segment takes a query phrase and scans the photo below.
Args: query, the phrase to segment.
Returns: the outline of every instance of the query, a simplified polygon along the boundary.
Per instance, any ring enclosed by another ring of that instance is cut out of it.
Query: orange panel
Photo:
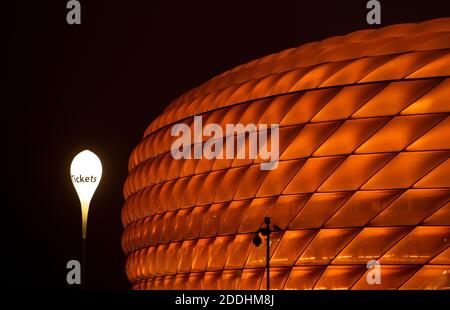
[[[421,267],[414,265],[409,266],[407,265],[381,265],[381,284],[369,284],[366,279],[368,274],[372,269],[368,269],[366,272],[352,288],[354,290],[393,290],[397,289],[412,275]]]
[[[320,266],[303,266],[301,267],[296,267],[292,268],[290,275],[286,282],[284,289],[289,290],[311,290],[314,286],[320,276],[325,268],[326,267]]]
[[[212,245],[209,254],[209,261],[207,266],[207,270],[221,270],[224,268],[225,262],[227,258],[229,253],[229,249],[234,240],[234,236],[220,236],[215,239]]]
[[[160,162],[156,165],[156,170],[153,170],[149,172],[150,180],[157,180],[160,182],[162,182],[167,180],[167,176],[169,169],[170,164],[173,159],[170,153],[169,153],[162,155]]]
[[[163,225],[161,233],[161,236],[159,240],[160,243],[166,243],[172,241],[172,237],[174,230],[175,224],[175,220],[176,212],[167,212],[164,214],[163,221]]]
[[[159,198],[160,196],[160,192],[162,188],[163,184],[157,184],[152,187],[150,193],[150,199],[149,204],[151,209],[150,212],[151,214],[155,213],[160,212],[160,202]]]
[[[377,170],[388,162],[393,156],[392,154],[370,154],[368,155],[351,155],[331,174],[319,188],[318,191],[322,192],[329,191],[356,190],[370,178]]]
[[[332,156],[334,157],[313,158],[309,158],[303,166],[302,166],[297,174],[287,186],[283,193],[284,194],[292,194],[314,192],[317,188],[323,181],[327,177],[331,174],[336,167],[344,160],[344,156]]]
[[[270,289],[273,290],[279,290],[283,289],[290,272],[290,268],[271,268],[270,271]],[[267,275],[268,274],[264,273],[260,288],[261,290],[265,290],[267,289],[266,282]]]
[[[347,201],[344,204],[324,225],[326,227],[360,227],[365,225],[382,210],[392,202],[397,197],[401,194],[401,191],[390,190],[392,191],[358,191]]]
[[[245,112],[240,116],[238,123],[245,124],[249,124],[251,123],[256,124],[258,123],[260,118],[265,112],[271,106],[273,99],[269,98],[270,99],[266,99],[254,101],[247,104],[242,105],[242,106],[246,106]],[[279,123],[279,119],[278,122],[276,119],[271,122],[263,122],[266,123]],[[277,117],[280,118],[279,114],[273,117]]]
[[[302,77],[308,70],[308,68],[297,68],[293,70],[286,72],[286,69],[289,67],[287,62],[277,62],[276,71],[281,77],[273,86],[270,90],[270,94],[283,94],[289,91],[298,80],[302,78]]]
[[[240,270],[224,270],[221,277],[221,283],[220,288],[223,290],[237,290],[238,288],[239,283],[242,271]]]
[[[331,261],[342,249],[361,229],[355,228],[347,228],[345,229],[322,229],[319,231],[298,260],[297,259],[296,265],[303,265],[308,264],[317,265],[325,265],[330,263]]]
[[[446,158],[447,158],[450,153],[448,152],[405,152],[397,155],[393,160],[388,163],[366,183],[362,187],[363,190],[374,189],[408,188],[416,182],[435,167]]]
[[[333,89],[326,89],[320,90],[307,92],[296,96],[299,96],[296,103],[283,119],[280,124],[282,126],[299,124],[303,124],[308,122],[334,95],[336,95],[339,90]]]
[[[434,127],[405,149],[409,151],[428,150],[437,150],[450,149],[450,117],[447,117]]]
[[[169,245],[170,244],[160,244],[157,248],[155,256],[156,256],[155,260],[153,264],[153,268],[156,272],[157,275],[164,275],[166,272],[166,264]],[[185,250],[184,252],[183,249],[184,242],[180,249],[180,253],[176,253],[178,254],[184,258],[188,258],[185,254]],[[189,266],[183,264],[178,267],[184,270],[190,271],[190,264]],[[188,264],[186,259],[184,262]],[[190,246],[187,243],[186,246]]]
[[[414,80],[410,81],[392,82],[367,103],[351,116],[354,118],[359,118],[379,116],[388,116],[397,114],[439,83],[439,80]]]
[[[247,209],[250,204],[250,201],[232,201],[227,207],[222,216],[218,232],[219,235],[228,234],[236,234],[238,227],[242,220]]]
[[[197,175],[190,178],[189,177],[189,181],[187,184],[181,205],[181,208],[187,208],[196,205],[197,200],[198,190],[204,182],[207,176],[207,174],[202,174],[204,175]]]
[[[174,181],[164,182],[159,193],[159,198],[158,196],[159,202],[159,208],[158,212],[160,212],[167,211],[169,206],[170,206],[170,199],[172,191],[174,187],[176,181]]]
[[[220,183],[213,185],[219,188],[214,199],[214,202],[220,202],[231,201],[237,189],[235,186],[229,186],[229,184],[238,184],[242,179],[244,175],[247,170],[247,167],[243,167],[239,168],[234,168],[227,170],[222,178]]]
[[[413,186],[416,188],[422,188],[445,187],[450,187],[450,159],[448,159],[445,161],[426,175],[419,181]]]
[[[252,246],[254,246],[252,242],[254,235],[247,234],[245,235],[236,235],[236,236],[232,244],[230,244],[230,248],[229,250],[232,255],[228,256],[227,260],[225,264],[225,269],[242,269],[244,265],[248,258]]]
[[[377,132],[360,147],[356,151],[356,153],[390,152],[399,151],[403,150],[403,149],[436,124],[443,119],[443,115],[416,115],[412,116],[402,116],[394,118]]]
[[[219,171],[215,172],[212,172],[207,175],[200,187],[198,187],[195,191],[197,194],[197,201],[196,205],[206,205],[212,203],[217,191],[219,187],[217,186],[223,179],[226,171]]]
[[[437,76],[446,76],[450,75],[450,53],[447,53],[436,59],[432,62],[408,76],[408,78],[426,77]],[[444,36],[444,41],[445,39],[448,43],[448,35],[446,39]]]
[[[189,218],[188,223],[185,239],[195,239],[199,236],[205,214],[209,211],[209,207],[197,207],[195,208],[194,208]]]
[[[218,119],[215,123],[219,124],[222,128],[225,128],[226,124],[235,124],[239,123],[242,117],[245,113],[250,105],[246,104],[240,104],[238,105],[232,106],[227,108],[227,113],[222,118]],[[241,102],[239,101],[234,101],[237,102]]]
[[[446,226],[437,226],[433,227],[425,226],[418,226],[410,233],[385,254],[383,256],[380,260],[380,263],[385,264],[423,264],[438,254],[444,249],[449,246],[450,232],[450,227]]]
[[[266,76],[265,76],[261,78],[259,82],[255,85],[251,91],[251,95],[246,98],[247,99],[251,99],[260,98],[268,96],[273,95],[271,92],[272,87],[277,83],[282,76],[281,74],[274,74]]]
[[[246,171],[244,175],[234,184],[238,184],[234,199],[245,199],[254,198],[257,192],[263,182],[264,182],[266,175],[270,172],[266,170],[261,170],[260,165],[253,165],[249,167],[245,167]],[[276,169],[272,171],[276,171]]]
[[[296,137],[282,154],[280,158],[282,160],[300,158],[307,157],[311,155],[338,127],[342,122],[327,122],[325,123],[311,124],[307,124],[299,133]]]
[[[191,273],[190,275],[189,273],[189,278],[187,279],[187,283],[188,287],[192,287],[192,289],[199,290],[203,289],[204,285],[205,286],[204,282],[205,274],[203,273]]]
[[[168,290],[173,290],[175,285],[176,277],[176,275],[169,275],[164,277],[162,287],[163,285],[163,289]],[[146,288],[149,289],[151,288]]]
[[[450,290],[450,265],[432,266],[426,265],[407,281],[400,289],[405,290],[427,290],[431,289],[436,290]]]
[[[170,165],[168,169],[167,180],[171,180],[176,179],[181,177],[181,171],[183,167],[184,163],[184,160],[177,160],[173,159],[170,153],[167,153],[167,155],[170,159]],[[145,176],[144,179],[145,181]]]
[[[197,243],[197,240],[186,240],[188,241],[184,241],[178,253],[177,252],[178,263],[179,261],[178,273],[183,273],[190,272],[192,267],[193,251]],[[159,253],[159,249],[158,247],[158,251]]]
[[[431,264],[450,264],[450,247],[449,247],[443,251],[429,262]]]
[[[350,120],[346,121],[316,150],[313,156],[324,156],[344,154],[350,154],[368,138],[389,120],[389,118],[368,118],[370,119],[354,120]]]
[[[363,105],[385,87],[385,84],[379,83],[375,84],[370,84],[344,87],[335,97],[331,99],[329,103],[321,109],[311,121],[312,122],[323,122],[333,120],[338,120],[345,119],[351,116],[357,109]]]
[[[189,220],[187,219],[189,218],[192,211],[192,209],[188,209],[186,210],[182,210],[178,211],[176,216],[175,221],[174,229],[172,237],[172,241],[179,241],[183,239],[186,234],[188,227]]]
[[[150,237],[150,230],[152,217],[147,217],[142,224],[142,232],[143,246],[148,246],[152,245],[152,241],[153,241]]]
[[[153,217],[152,224],[149,235],[151,239],[151,243],[153,244],[157,244],[159,243],[160,233],[160,224],[162,220],[164,214],[162,213],[160,214],[158,214]]]
[[[203,121],[204,119],[204,125],[210,124],[213,123],[217,124],[218,123],[225,117],[228,112],[228,110],[226,109],[220,109],[218,110],[214,110],[210,112],[209,113],[209,114],[204,116]],[[193,117],[192,120],[193,122]]]
[[[429,51],[423,52],[407,53],[396,57],[390,61],[383,65],[361,80],[360,83],[379,81],[396,79],[400,79],[405,77],[441,56],[443,52]]]
[[[312,195],[312,196],[302,209],[299,212],[295,218],[289,226],[290,230],[291,229],[320,228],[324,222],[328,220],[335,212],[352,194],[348,192],[341,192],[337,193],[317,193]]]
[[[176,179],[170,198],[168,208],[167,206],[168,211],[177,210],[181,208],[181,206],[183,199],[184,193],[185,195],[187,185],[189,180],[188,178],[184,178],[180,179]]]
[[[332,75],[345,66],[350,62],[346,61],[341,61],[339,62],[332,62],[328,63],[320,64],[314,67],[308,72],[303,75],[299,80],[290,90],[291,91],[303,90],[308,89],[312,89],[316,88],[324,82],[328,77]]]
[[[151,191],[152,190],[148,187],[143,189],[139,192],[136,194],[140,194],[138,200],[137,198],[135,202],[137,205],[137,210],[133,208],[135,211],[135,217],[137,214],[137,218],[141,219],[149,215],[150,213],[150,207],[148,204],[149,199]]]
[[[206,272],[204,275],[202,289],[205,290],[216,290],[221,289],[220,284],[221,272]]]
[[[268,215],[271,219],[271,222],[275,224],[282,229],[286,229],[288,225],[294,218],[298,212],[309,199],[311,195],[307,194],[297,195],[279,196],[274,205],[269,211]]]
[[[224,203],[220,204],[212,204],[207,213],[203,217],[203,221],[199,225],[197,229],[200,229],[200,237],[206,237],[215,236],[221,223],[221,221],[223,214],[229,205],[229,203]]]
[[[180,173],[180,176],[189,176],[195,173],[196,167],[198,163],[198,160],[183,160],[184,162],[182,169]]]
[[[405,225],[417,225],[427,217],[447,202],[450,196],[450,189],[414,189],[407,191],[403,194],[369,223],[369,226],[382,226]]]
[[[271,265],[276,266],[292,266],[299,256],[303,251],[309,243],[316,233],[318,231],[312,230],[297,230],[293,231],[286,231],[283,236],[275,252],[270,261]]]
[[[156,277],[154,280],[153,284],[153,288],[156,290],[158,290],[162,289],[162,288],[164,277]]]
[[[278,168],[269,171],[257,193],[256,197],[274,196],[280,194],[302,166],[305,160],[294,160],[290,161],[279,162]]]
[[[345,290],[350,289],[363,273],[366,269],[365,266],[328,266],[314,287],[315,290],[326,290],[330,289],[337,290]]]
[[[215,163],[215,160],[208,159],[205,157],[200,158],[202,159],[197,160],[197,162],[195,168],[195,174],[199,174],[206,173],[210,172],[212,170]]]
[[[273,206],[277,199],[276,196],[272,198],[262,198],[253,200],[248,208],[244,217],[238,229],[238,233],[256,232],[260,227],[264,220],[264,218],[269,210]]]
[[[424,219],[423,225],[450,225],[450,203],[447,203],[447,204],[439,209],[431,215],[425,220]]]
[[[450,79],[446,79],[441,83],[422,97],[420,98],[400,113],[403,114],[412,114],[435,113],[448,113],[450,110],[450,103],[448,99],[450,96]]]
[[[176,274],[178,270],[178,262],[175,260],[171,259],[167,259],[165,263],[166,263],[166,274]],[[167,256],[168,258],[172,257],[176,257],[182,245],[182,242],[177,242],[169,244],[169,246]]]
[[[264,273],[264,269],[243,269],[241,279],[239,283],[239,290],[255,290],[260,288],[260,286]]]
[[[384,57],[373,57],[361,58],[351,62],[347,65],[341,69],[322,84],[321,87],[339,85],[351,84],[356,83],[368,74],[388,61],[391,57],[382,56]],[[340,48],[335,51],[336,53],[343,50]],[[348,49],[346,52],[350,52]]]
[[[272,76],[267,78],[263,78],[251,81],[247,81],[243,83],[238,82],[237,84],[231,85],[230,83],[229,87],[220,89],[220,93],[208,109],[212,109],[229,106],[237,102],[244,102],[249,100],[253,98],[264,97],[264,95],[267,91],[268,84],[273,81],[276,77]],[[252,95],[259,90],[259,94]]]
[[[377,259],[382,255],[401,238],[410,231],[410,228],[404,227],[384,227],[382,228],[365,228],[342,250],[332,262],[334,264],[366,264],[369,260]]]
[[[212,238],[208,238],[206,239],[199,239],[194,251],[192,262],[192,272],[194,272],[205,271],[209,260],[212,245],[216,239]]]
[[[266,108],[264,113],[259,120],[259,124],[267,124],[280,123],[282,118],[288,113],[297,101],[300,95],[296,94],[287,94],[289,95],[279,96],[274,99],[269,100],[273,100],[270,105]],[[257,103],[252,104],[259,104],[259,102],[255,102]]]

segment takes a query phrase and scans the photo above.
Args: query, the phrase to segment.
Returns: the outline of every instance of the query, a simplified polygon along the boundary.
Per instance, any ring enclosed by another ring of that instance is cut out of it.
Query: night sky
[[[66,25],[66,0],[35,1],[16,1],[20,7],[2,12],[14,19],[6,26],[7,76],[7,96],[3,96],[2,130],[4,138],[2,182],[3,186],[2,283],[12,287],[59,288],[69,287],[66,283],[66,261],[81,258],[81,213],[77,196],[71,182],[69,169],[72,158],[81,150],[90,149],[102,159],[103,177],[91,204],[89,216],[87,250],[87,288],[130,288],[124,266],[125,256],[121,248],[122,225],[120,215],[123,202],[122,187],[127,174],[128,156],[140,140],[145,129],[172,100],[216,75],[248,61],[309,42],[372,27],[366,24],[366,1],[177,1],[125,1],[81,0],[82,25]],[[449,0],[409,1],[382,1],[382,26],[405,22],[417,22],[450,15]]]

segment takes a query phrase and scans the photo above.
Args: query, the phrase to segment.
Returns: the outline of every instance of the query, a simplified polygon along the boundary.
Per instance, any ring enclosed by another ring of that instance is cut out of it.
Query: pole
[[[86,239],[84,238],[82,238],[82,252],[81,275],[81,285],[82,289],[86,289]]]
[[[267,290],[270,290],[270,230],[269,230],[267,236],[266,241],[267,239],[266,254],[266,282],[267,280],[266,286]],[[268,228],[269,226],[267,223]]]

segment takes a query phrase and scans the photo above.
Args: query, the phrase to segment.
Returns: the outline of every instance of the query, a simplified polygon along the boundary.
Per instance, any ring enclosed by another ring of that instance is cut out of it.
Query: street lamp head
[[[261,228],[260,231],[263,236],[268,236],[271,232],[270,228],[268,227],[263,227],[265,228]]]
[[[259,247],[261,245],[262,241],[261,237],[257,234],[253,239],[253,244],[257,247]]]
[[[82,236],[84,240],[86,237],[86,230],[89,205],[99,183],[102,175],[102,165],[100,160],[96,154],[88,150],[84,150],[75,156],[71,164],[70,169],[71,179],[80,200],[82,212]]]

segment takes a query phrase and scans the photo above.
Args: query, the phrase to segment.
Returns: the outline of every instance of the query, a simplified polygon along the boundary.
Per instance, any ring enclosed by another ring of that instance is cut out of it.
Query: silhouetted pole
[[[269,228],[270,218],[268,217],[265,218],[268,219],[269,222],[266,222],[267,226],[267,230],[268,228],[269,232],[266,239],[267,240],[266,253],[266,260],[267,286],[266,284],[267,290],[270,290],[270,228]]]
[[[253,237],[253,242],[256,247],[260,246],[262,242],[262,238],[258,235],[261,234],[266,237],[266,289],[270,291],[270,234],[273,232],[277,231],[281,231],[281,230],[277,225],[273,225],[274,227],[273,231],[270,227],[270,217],[265,217],[263,222],[267,225],[265,227],[258,229],[254,238]]]
[[[84,238],[82,238],[82,253],[81,278],[81,285],[82,289],[86,289],[87,286],[85,285],[87,284],[86,277],[86,239]]]
[[[270,290],[270,232],[271,234],[270,225],[270,217],[265,217],[264,221],[266,225],[267,234],[266,239],[266,289],[269,290]]]

